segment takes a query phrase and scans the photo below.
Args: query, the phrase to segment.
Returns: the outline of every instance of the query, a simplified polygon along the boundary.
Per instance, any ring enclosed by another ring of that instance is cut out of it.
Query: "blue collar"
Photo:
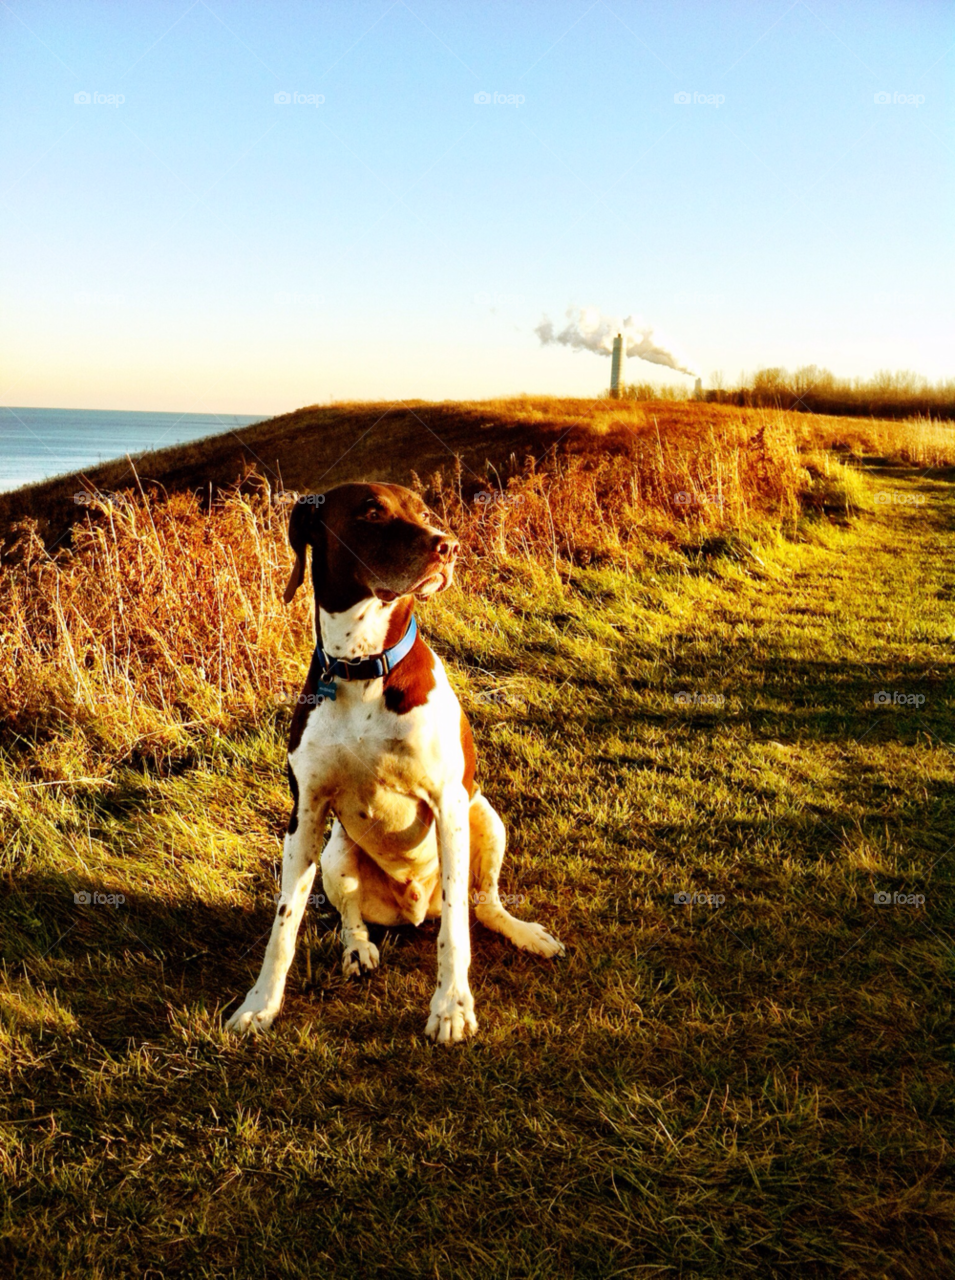
[[[333,657],[325,652],[320,645],[316,646],[313,662],[317,665],[320,684],[334,689],[333,681],[336,677],[346,680],[367,680],[385,676],[410,652],[417,635],[417,620],[413,616],[403,637],[394,645],[379,655],[353,661]],[[328,696],[334,698],[333,690]]]

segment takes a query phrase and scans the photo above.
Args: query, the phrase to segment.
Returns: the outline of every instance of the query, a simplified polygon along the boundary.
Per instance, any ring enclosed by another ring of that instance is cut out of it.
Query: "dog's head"
[[[399,485],[376,483],[347,483],[321,494],[299,498],[290,515],[289,538],[296,560],[283,598],[289,603],[304,579],[306,547],[312,546],[312,576],[317,604],[330,613],[340,612],[370,596],[389,602],[409,594],[423,600],[450,586],[459,543],[447,533],[430,524],[425,504],[413,491]]]

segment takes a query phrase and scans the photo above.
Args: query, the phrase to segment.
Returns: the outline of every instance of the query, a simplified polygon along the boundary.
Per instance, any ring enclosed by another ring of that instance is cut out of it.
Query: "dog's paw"
[[[360,977],[377,969],[379,965],[379,951],[370,941],[355,940],[346,947],[342,964],[344,977]]]
[[[264,1001],[257,991],[252,989],[238,1010],[231,1016],[226,1025],[227,1030],[237,1033],[256,1033],[269,1030],[281,1007],[281,1000],[271,1004]]]
[[[445,992],[438,990],[432,999],[430,1015],[426,1028],[426,1035],[433,1041],[440,1044],[452,1044],[462,1041],[467,1035],[476,1033],[477,1023],[473,1009],[473,998],[469,989],[466,987],[461,991],[452,988]]]
[[[512,939],[515,945],[521,949],[543,957],[548,958],[565,953],[565,947],[559,940],[546,931],[540,924],[521,921],[518,928],[514,929]]]

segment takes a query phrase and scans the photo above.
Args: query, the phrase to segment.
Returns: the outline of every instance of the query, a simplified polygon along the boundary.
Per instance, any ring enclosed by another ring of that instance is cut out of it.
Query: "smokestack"
[[[618,333],[613,341],[611,371],[610,392],[611,398],[619,398],[620,392],[623,358],[623,343],[622,334]]]
[[[556,332],[553,324],[545,315],[535,330],[543,345],[558,344],[570,347],[574,351],[586,350],[602,356],[613,356],[613,369],[611,383],[611,394],[621,394],[625,358],[638,358],[695,377],[691,370],[680,363],[680,359],[654,340],[652,327],[630,315],[622,321],[600,315],[596,307],[570,307],[567,313],[568,323],[562,331]],[[619,324],[619,331],[613,336]]]

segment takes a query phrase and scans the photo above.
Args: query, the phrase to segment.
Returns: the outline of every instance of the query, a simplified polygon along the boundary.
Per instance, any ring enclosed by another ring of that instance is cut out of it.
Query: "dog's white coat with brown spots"
[[[398,925],[440,916],[437,984],[425,1033],[435,1041],[452,1044],[477,1030],[467,972],[470,963],[469,894],[474,894],[476,918],[523,949],[550,958],[564,949],[542,926],[514,918],[499,901],[498,884],[505,848],[504,825],[474,782],[475,756],[470,730],[441,662],[418,634],[408,654],[383,677],[336,681],[334,701],[315,694],[323,674],[314,660],[292,722],[288,763],[294,806],[284,844],[281,893],[260,976],[227,1026],[239,1031],[267,1029],[279,1011],[301,921],[319,860],[326,897],[340,913],[345,975],[358,975],[377,969],[379,953],[369,939],[367,924]],[[317,637],[326,655],[354,662],[383,654],[407,633],[415,598],[424,599],[449,586],[459,544],[431,524],[416,494],[395,484],[347,484],[331,490],[319,500],[299,500],[291,515],[289,534],[296,560],[285,598],[290,601],[304,577],[306,547],[311,546]],[[318,854],[329,812],[335,818],[328,844]]]

